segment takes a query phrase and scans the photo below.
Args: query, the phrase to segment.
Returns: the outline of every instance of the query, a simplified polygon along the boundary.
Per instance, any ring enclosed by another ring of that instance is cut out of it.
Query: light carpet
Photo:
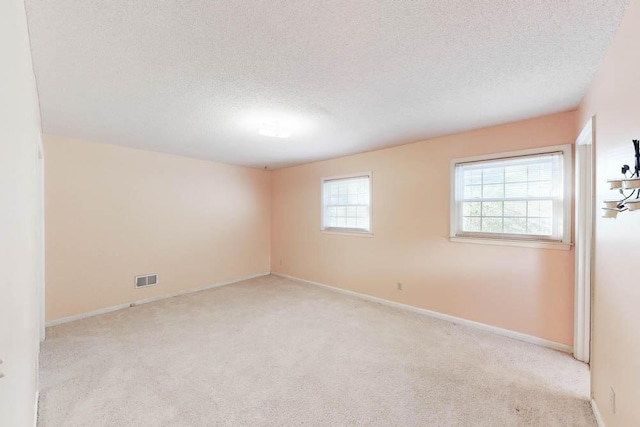
[[[49,328],[41,353],[39,426],[450,426],[597,426],[588,401],[588,367],[566,354],[392,307],[373,303],[311,285],[274,276],[267,276],[227,286],[164,300]]]

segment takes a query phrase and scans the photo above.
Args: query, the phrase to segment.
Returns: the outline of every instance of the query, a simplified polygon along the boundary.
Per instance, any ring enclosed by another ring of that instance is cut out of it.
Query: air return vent
[[[140,276],[136,276],[135,279],[135,287],[138,288],[146,287],[156,285],[158,282],[158,275],[156,274],[152,274],[150,275]]]

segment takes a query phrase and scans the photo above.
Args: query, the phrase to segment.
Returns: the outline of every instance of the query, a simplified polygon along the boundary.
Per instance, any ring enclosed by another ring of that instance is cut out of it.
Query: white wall
[[[37,144],[40,134],[40,122],[35,79],[33,74],[24,4],[22,0],[1,0],[0,5],[0,352],[0,357],[4,362],[0,367],[4,377],[0,379],[0,426],[15,427],[30,426],[34,424],[34,411],[37,388],[37,367],[38,345],[37,308],[38,252],[40,248],[38,241],[38,224],[41,219],[39,210],[37,183],[38,169]]]
[[[270,171],[261,170],[51,135],[44,135],[46,166],[46,320],[56,320],[146,299],[195,289],[270,271]],[[133,287],[134,277],[149,273],[159,274],[159,285],[140,289]]]
[[[277,272],[534,336],[565,345],[573,343],[574,268],[574,251],[455,243],[449,241],[450,161],[456,158],[513,151],[553,145],[571,144],[575,139],[575,111],[456,134],[391,148],[272,171],[272,231],[271,270]],[[321,211],[320,179],[324,177],[363,172],[372,171],[372,214],[373,238],[367,238],[320,233]],[[403,292],[397,292],[396,282],[403,282]],[[499,264],[508,265],[509,269],[495,269]],[[428,198],[415,196],[428,193]]]
[[[636,265],[640,239],[640,212],[623,212],[614,220],[601,218],[599,213],[603,200],[620,197],[615,191],[609,190],[606,179],[620,176],[620,168],[623,164],[634,165],[634,153],[632,139],[640,139],[640,0],[633,0],[629,4],[624,18],[579,109],[581,127],[595,114],[596,133],[595,137],[596,161],[596,205],[598,212],[595,223],[595,242],[592,313],[593,317],[591,362],[592,394],[607,427],[640,426],[640,282]],[[615,393],[615,409],[610,400],[611,388]]]

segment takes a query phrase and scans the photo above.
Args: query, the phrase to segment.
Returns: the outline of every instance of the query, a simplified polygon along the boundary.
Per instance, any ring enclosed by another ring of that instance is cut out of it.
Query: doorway
[[[592,117],[585,126],[576,140],[575,195],[575,283],[574,358],[589,364],[590,358],[591,316],[591,288],[593,243],[594,195],[594,153],[595,117]]]

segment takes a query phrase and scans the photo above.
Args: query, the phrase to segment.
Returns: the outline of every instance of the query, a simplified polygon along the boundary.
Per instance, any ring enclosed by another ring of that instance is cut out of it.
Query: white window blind
[[[328,178],[322,180],[322,230],[330,230],[365,232],[371,231],[371,213],[370,204],[371,198],[370,173],[359,176],[340,178]]]
[[[564,234],[564,171],[563,151],[557,152],[500,159],[455,164],[455,206],[456,236],[562,241]]]

